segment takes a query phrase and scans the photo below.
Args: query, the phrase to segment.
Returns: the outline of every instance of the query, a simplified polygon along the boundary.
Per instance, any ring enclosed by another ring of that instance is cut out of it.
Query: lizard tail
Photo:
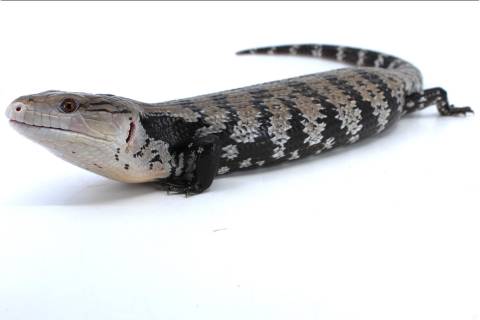
[[[255,54],[282,55],[290,55],[314,57],[323,58],[361,67],[375,67],[389,69],[396,69],[402,67],[413,67],[410,63],[397,57],[381,53],[380,52],[345,46],[308,44],[300,44],[298,45],[286,45],[262,47],[244,50],[237,52],[238,55]]]

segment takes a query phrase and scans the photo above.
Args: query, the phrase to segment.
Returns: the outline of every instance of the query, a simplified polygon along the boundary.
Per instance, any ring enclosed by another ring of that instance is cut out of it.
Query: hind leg
[[[405,111],[409,113],[414,111],[423,109],[431,105],[436,105],[441,115],[450,116],[450,115],[465,114],[474,111],[469,107],[455,107],[449,104],[446,91],[443,89],[438,87],[425,90],[423,92],[417,93],[407,96],[406,101]]]

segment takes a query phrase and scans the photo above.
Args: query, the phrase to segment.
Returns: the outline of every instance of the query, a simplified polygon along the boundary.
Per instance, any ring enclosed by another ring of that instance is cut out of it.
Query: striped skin
[[[315,57],[332,60],[362,67],[373,67],[391,69],[397,68],[403,65],[414,66],[403,60],[393,56],[374,51],[357,48],[332,45],[303,44],[301,45],[288,45],[264,47],[244,50],[237,52],[238,55],[253,54],[286,55],[293,55],[300,56]]]
[[[445,90],[438,88],[423,90],[421,74],[413,65],[399,58],[372,51],[348,47],[308,44],[259,48],[242,51],[238,54],[283,54],[327,58],[353,65],[354,67],[313,74],[185,99],[153,104],[149,104],[111,95],[99,95],[53,91],[18,98],[7,108],[7,115],[21,133],[45,146],[64,159],[78,166],[116,180],[127,182],[139,182],[156,181],[167,189],[187,193],[200,193],[209,187],[216,175],[294,160],[358,141],[381,132],[389,127],[403,115],[435,104],[441,115],[453,115],[473,112],[469,107],[457,108],[449,104]],[[64,111],[65,101],[74,102],[75,110]]]
[[[362,66],[357,68],[348,68],[266,83],[189,99],[185,99],[156,104],[155,107],[145,109],[144,125],[157,122],[163,117],[180,118],[193,128],[189,134],[193,134],[197,137],[213,134],[220,136],[222,150],[218,173],[222,174],[248,168],[252,168],[300,158],[362,139],[384,130],[401,116],[407,95],[421,91],[421,76],[418,70],[410,64],[397,58],[371,51],[333,46],[302,45],[271,47],[242,51],[238,54],[294,54],[304,56],[324,57]],[[162,128],[156,128],[146,132],[153,135]]]

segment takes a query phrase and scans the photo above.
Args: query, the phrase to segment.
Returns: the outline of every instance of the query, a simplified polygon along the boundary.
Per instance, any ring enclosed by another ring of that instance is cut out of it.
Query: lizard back
[[[247,168],[252,168],[300,158],[354,142],[380,132],[384,130],[400,117],[404,110],[406,96],[421,89],[421,73],[409,63],[394,57],[371,51],[335,46],[301,45],[262,48],[240,52],[255,54],[290,54],[328,58],[361,66],[354,68],[347,68],[313,74],[277,81],[186,99],[171,101],[153,105],[145,108],[144,126],[150,136],[157,136],[164,126],[149,125],[162,122],[163,117],[179,118],[195,128],[193,134],[197,137],[215,134],[220,137],[222,151],[218,171],[221,174]]]

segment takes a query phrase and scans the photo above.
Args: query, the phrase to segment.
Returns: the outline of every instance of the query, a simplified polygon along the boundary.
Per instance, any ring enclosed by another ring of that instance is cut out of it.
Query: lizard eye
[[[71,113],[77,110],[78,108],[78,104],[74,99],[70,98],[67,98],[63,100],[59,107],[60,111],[64,113]]]

